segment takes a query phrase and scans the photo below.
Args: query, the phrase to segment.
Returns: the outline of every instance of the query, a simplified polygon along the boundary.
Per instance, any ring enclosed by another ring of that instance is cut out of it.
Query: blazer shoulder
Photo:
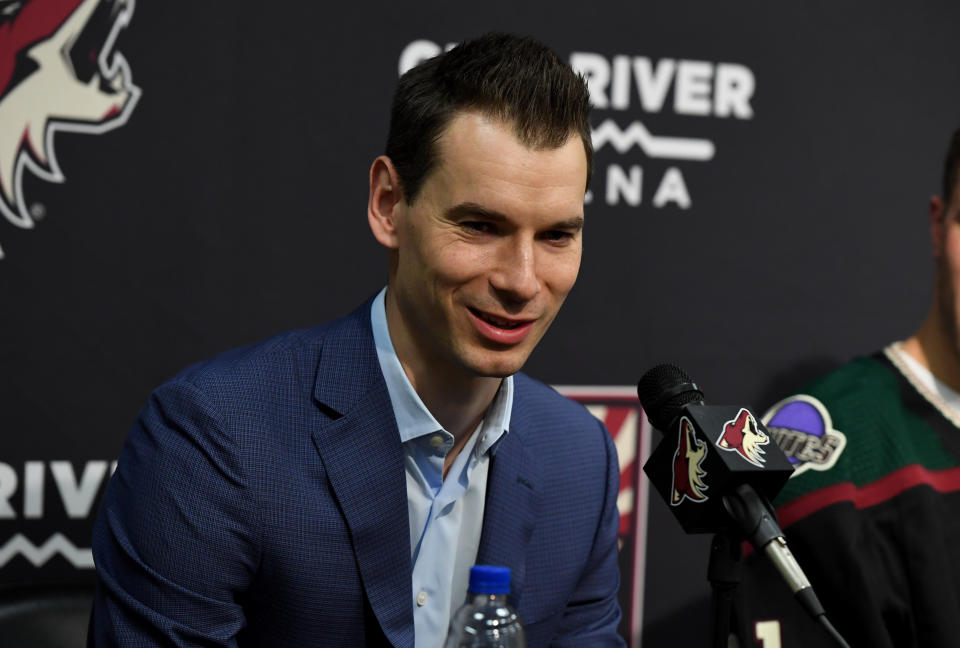
[[[561,420],[577,426],[587,424],[596,425],[598,422],[583,405],[564,396],[551,387],[522,373],[518,373],[514,375],[515,407],[519,407],[524,412],[534,411],[537,417],[544,417],[549,420]]]
[[[278,334],[264,340],[229,350],[188,367],[167,382],[190,383],[195,389],[214,397],[222,393],[230,402],[242,396],[253,397],[275,384],[288,384],[294,377],[312,387],[325,344],[357,350],[372,345],[369,317],[371,299],[346,316],[306,329],[296,329]],[[359,342],[368,338],[369,342],[365,345]]]
[[[603,424],[582,405],[562,395],[551,387],[522,374],[515,374],[515,396],[510,429],[516,428],[522,435],[528,447],[542,458],[563,463],[596,461],[604,464],[613,450],[612,438]]]
[[[278,334],[264,340],[225,351],[183,369],[167,382],[186,382],[205,392],[237,387],[246,382],[252,382],[263,378],[265,374],[276,372],[306,356],[318,357],[329,323],[314,328],[293,330]]]
[[[159,387],[158,392],[182,385],[200,394],[213,406],[226,412],[240,412],[269,403],[294,402],[307,402],[315,384],[324,354],[324,348],[344,343],[344,337],[362,337],[357,323],[346,317],[306,329],[297,329],[278,334],[264,340],[229,350],[187,367]]]

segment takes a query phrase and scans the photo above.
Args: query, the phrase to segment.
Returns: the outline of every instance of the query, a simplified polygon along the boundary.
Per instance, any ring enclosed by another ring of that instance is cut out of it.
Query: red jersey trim
[[[922,485],[926,485],[941,493],[947,493],[960,490],[960,467],[938,470],[930,470],[918,464],[912,464],[904,467],[878,480],[860,487],[848,482],[840,483],[808,493],[778,508],[777,513],[782,529],[828,506],[843,502],[851,502],[858,509],[868,508],[886,501],[910,488]]]
[[[960,491],[960,467],[938,470],[930,470],[918,464],[913,464],[904,467],[878,480],[859,487],[850,482],[843,482],[816,490],[791,501],[777,509],[777,515],[782,529],[834,504],[850,502],[859,510],[882,503],[909,489],[917,486],[926,485],[941,493]],[[745,555],[752,553],[752,549],[746,541],[744,545]]]

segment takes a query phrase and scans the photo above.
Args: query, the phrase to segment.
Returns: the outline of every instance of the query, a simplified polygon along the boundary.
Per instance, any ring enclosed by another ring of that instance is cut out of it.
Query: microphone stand
[[[734,522],[734,529],[718,532],[712,539],[708,575],[712,590],[713,629],[713,648],[728,648],[731,623],[734,619],[734,598],[741,579],[742,567],[741,563],[743,542],[747,538],[755,548],[763,547],[774,538],[782,535],[770,505],[765,498],[748,485],[743,484],[722,497],[724,507]]]
[[[712,648],[728,648],[735,594],[741,579],[741,563],[743,536],[733,532],[724,533],[720,532],[713,536],[707,573],[712,592],[711,600],[713,633]]]
[[[745,537],[754,548],[765,552],[788,582],[795,597],[807,613],[822,626],[835,642],[843,648],[849,648],[848,644],[827,619],[824,609],[814,593],[812,587],[788,550],[771,505],[766,499],[747,484],[742,484],[731,492],[722,496],[724,508],[736,523],[737,531],[718,532],[713,538],[708,574],[713,590],[714,648],[728,648],[731,621],[733,617],[733,601],[736,589],[741,580],[741,567],[742,544]]]

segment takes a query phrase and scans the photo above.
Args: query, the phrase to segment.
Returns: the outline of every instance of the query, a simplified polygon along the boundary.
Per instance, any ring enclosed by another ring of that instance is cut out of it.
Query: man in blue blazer
[[[389,251],[389,286],[349,316],[307,331],[290,332],[193,366],[156,390],[131,431],[102,504],[95,531],[94,554],[99,580],[88,641],[93,646],[384,646],[426,648],[441,647],[449,618],[465,596],[466,572],[473,563],[509,566],[513,577],[510,598],[524,621],[529,646],[619,646],[617,593],[618,461],[609,434],[586,410],[518,372],[576,281],[582,249],[583,199],[592,161],[586,86],[564,61],[536,41],[494,34],[463,44],[403,75],[394,100],[387,152],[371,165],[368,219],[375,238]]]

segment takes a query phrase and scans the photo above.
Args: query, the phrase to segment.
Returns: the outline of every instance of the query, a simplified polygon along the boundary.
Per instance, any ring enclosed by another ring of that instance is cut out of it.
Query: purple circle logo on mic
[[[831,417],[825,406],[814,397],[802,394],[789,397],[770,408],[762,419],[772,437],[794,467],[793,477],[809,470],[825,471],[833,467],[846,445],[846,438],[843,433],[833,428]]]

